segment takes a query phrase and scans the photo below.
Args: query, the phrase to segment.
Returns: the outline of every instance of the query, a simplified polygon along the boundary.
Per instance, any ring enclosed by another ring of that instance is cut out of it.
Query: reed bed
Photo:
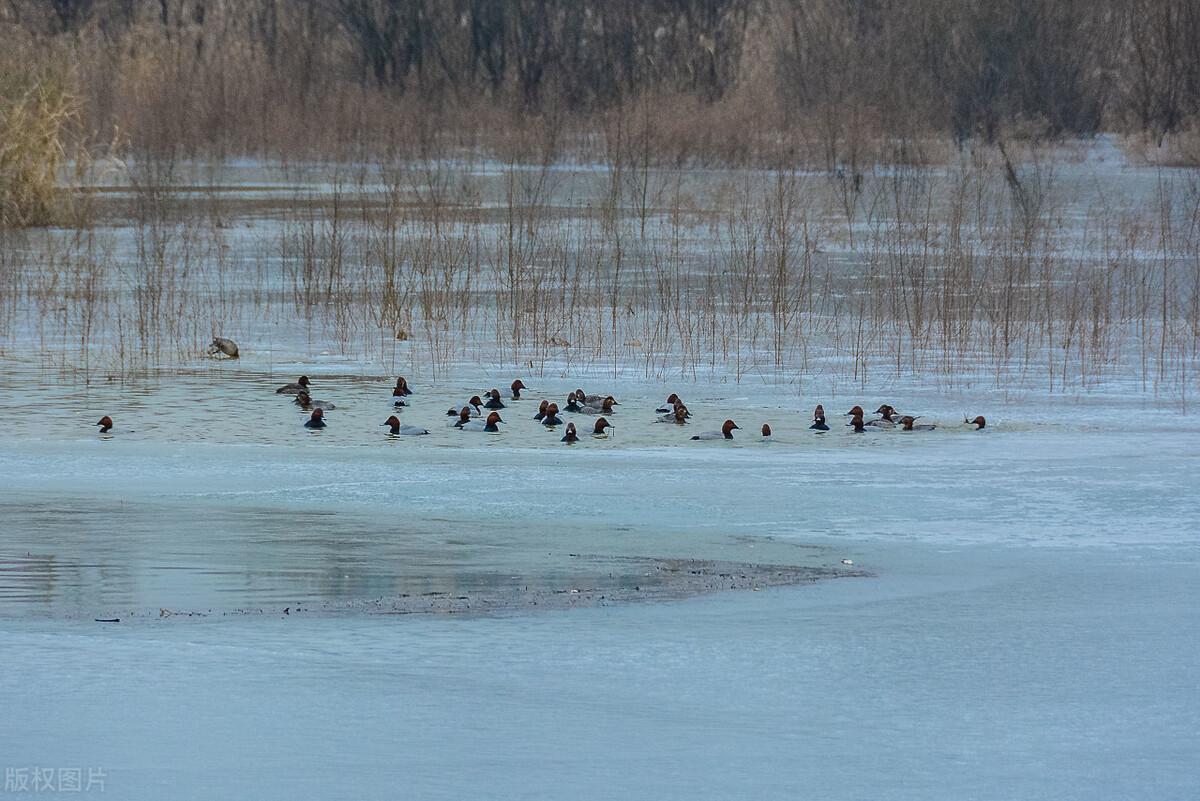
[[[329,168],[327,180],[262,209],[248,209],[220,186],[181,185],[180,168],[168,156],[131,168],[126,209],[110,210],[110,222],[76,229],[8,232],[0,257],[0,348],[12,353],[33,342],[46,364],[87,378],[192,363],[214,333],[236,337],[250,355],[277,347],[340,354],[378,367],[439,376],[459,365],[498,365],[540,375],[582,371],[661,378],[719,378],[792,384],[801,390],[902,378],[935,386],[1027,387],[1062,393],[1120,386],[1188,404],[1196,391],[1200,324],[1200,183],[1190,171],[1158,170],[1145,203],[1125,204],[1102,192],[1085,208],[1068,196],[1051,155],[1013,157],[998,149],[976,151],[942,167],[879,167],[849,179],[838,171],[696,171],[650,164],[631,135],[600,164],[567,168],[556,141],[539,142],[539,159],[477,162],[441,154]]]

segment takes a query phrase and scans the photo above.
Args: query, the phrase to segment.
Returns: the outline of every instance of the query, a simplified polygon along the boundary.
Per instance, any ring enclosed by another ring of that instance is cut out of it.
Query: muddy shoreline
[[[667,602],[720,593],[810,584],[830,579],[871,577],[873,573],[852,567],[821,567],[696,559],[569,555],[585,568],[578,576],[549,578],[544,576],[512,577],[512,584],[469,591],[433,591],[406,593],[360,599],[346,599],[288,605],[195,610],[163,608],[153,611],[115,611],[90,617],[95,623],[112,623],[257,617],[290,618],[431,615],[477,616],[507,616],[540,611],[598,607],[620,604]]]

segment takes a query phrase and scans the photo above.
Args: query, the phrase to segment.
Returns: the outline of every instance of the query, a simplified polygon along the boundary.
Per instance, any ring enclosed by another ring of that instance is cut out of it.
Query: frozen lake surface
[[[619,396],[616,437],[567,447],[530,418],[539,397],[560,397],[583,380],[531,379],[530,399],[506,408],[507,430],[496,436],[450,431],[443,412],[455,399],[483,389],[477,377],[422,387],[401,417],[434,430],[422,439],[387,440],[378,425],[389,412],[389,377],[312,371],[318,395],[339,403],[322,433],[304,431],[301,412],[271,391],[291,373],[269,374],[250,364],[224,364],[140,384],[54,390],[36,373],[11,365],[5,375],[0,595],[6,669],[0,673],[5,767],[74,766],[104,770],[106,793],[123,797],[632,798],[1188,799],[1200,792],[1198,507],[1192,493],[1200,435],[1154,404],[1107,399],[1006,402],[1000,392],[945,398],[907,388],[866,393],[946,425],[926,434],[808,432],[809,406],[789,389],[586,380]],[[283,606],[350,601],[405,591],[469,592],[532,581],[568,586],[595,578],[570,554],[723,559],[836,568],[845,557],[875,576],[672,602],[470,617],[282,614]],[[681,389],[697,419],[682,429],[653,422],[652,409],[670,389]],[[744,427],[735,443],[688,441],[729,415]],[[112,438],[99,438],[86,426],[106,412],[118,419]],[[956,423],[966,413],[987,412],[990,428],[977,434]],[[760,423],[771,422],[776,442],[759,442]],[[823,398],[831,413],[857,400]]]
[[[330,198],[349,175],[304,165],[283,171],[240,162],[167,196],[114,186],[95,231],[32,234],[0,289],[0,584],[2,799],[99,793],[124,799],[257,798],[912,799],[1195,800],[1200,794],[1200,521],[1194,331],[1176,320],[1156,339],[1157,274],[1186,300],[1196,287],[1192,238],[1150,251],[1155,194],[1195,179],[1127,166],[1105,141],[1060,166],[1046,233],[1022,258],[1056,250],[1048,294],[1076,270],[1089,282],[1121,260],[1130,296],[1098,309],[1086,339],[1071,319],[1025,328],[1019,357],[998,344],[1001,330],[927,347],[859,298],[895,298],[906,273],[867,267],[895,245],[873,207],[842,223],[825,179],[796,183],[817,239],[803,244],[830,308],[810,309],[773,360],[763,319],[680,300],[730,292],[722,277],[739,271],[736,192],[765,189],[770,177],[677,169],[670,213],[658,209],[608,309],[606,283],[580,293],[583,311],[557,307],[570,272],[619,283],[607,260],[636,240],[628,207],[603,222],[594,207],[608,178],[588,165],[548,172],[549,201],[529,189],[537,175],[511,165],[429,170],[430,187],[464,181],[445,224],[402,213],[375,231],[378,196],[366,196],[351,238],[328,220]],[[577,387],[619,398],[608,439],[589,437],[593,417],[574,415],[582,440],[572,447],[531,419],[540,398],[559,401]],[[530,388],[496,435],[454,431],[445,410],[520,376]],[[505,194],[527,192],[509,214],[539,213],[540,247],[508,263],[532,282],[502,303]],[[933,432],[849,432],[840,411],[886,403],[939,425]],[[417,260],[432,246],[448,248],[398,296],[400,317],[384,319],[377,266]],[[273,389],[306,373],[315,398],[337,403],[322,432],[303,429],[304,413]],[[430,436],[389,438],[383,428],[397,371],[417,390],[400,421],[429,428]],[[987,214],[1009,205],[997,172],[974,238],[1005,264],[1009,245]],[[238,338],[243,358],[219,362],[198,355],[213,332]],[[674,390],[694,414],[686,427],[655,422],[654,410]],[[690,441],[729,417],[741,426],[734,441]],[[943,203],[945,186],[973,186],[970,164],[960,183],[913,182]],[[830,433],[807,430],[815,403],[829,411]],[[980,271],[972,293],[985,298],[1003,272]],[[674,278],[645,271],[648,255],[680,269]],[[959,422],[980,413],[989,421],[981,433]],[[117,421],[109,436],[91,426],[104,414]],[[1185,202],[1171,212],[1192,236]],[[1058,325],[1079,340],[1042,339]]]

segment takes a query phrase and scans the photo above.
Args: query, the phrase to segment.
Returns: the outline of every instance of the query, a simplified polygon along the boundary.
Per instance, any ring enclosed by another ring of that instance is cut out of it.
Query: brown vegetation
[[[1088,135],[1100,130],[1147,133],[1154,142],[1195,126],[1200,106],[1200,5],[1191,0],[718,0],[581,2],[569,0],[9,0],[0,6],[0,38],[21,63],[66,68],[78,76],[85,132],[107,142],[117,128],[140,150],[361,158],[365,153],[420,152],[435,135],[459,147],[503,153],[533,127],[554,126],[565,150],[602,154],[613,113],[631,119],[643,110],[653,122],[645,134],[656,162],[793,163],[853,166],[870,161],[920,162],[930,141]]]

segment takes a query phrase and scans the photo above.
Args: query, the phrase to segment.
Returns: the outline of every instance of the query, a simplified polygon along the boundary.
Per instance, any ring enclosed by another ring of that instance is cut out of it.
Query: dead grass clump
[[[50,71],[32,72],[0,67],[0,227],[24,227],[46,225],[57,219],[67,198],[60,184],[60,177],[68,160],[66,137],[78,118],[79,101],[62,77]]]

